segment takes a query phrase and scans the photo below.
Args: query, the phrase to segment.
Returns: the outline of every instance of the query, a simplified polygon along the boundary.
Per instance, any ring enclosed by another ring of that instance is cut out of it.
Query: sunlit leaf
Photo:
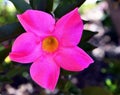
[[[72,10],[77,7],[79,7],[87,0],[60,0],[60,3],[57,7],[54,12],[55,16],[55,17],[59,18]]]

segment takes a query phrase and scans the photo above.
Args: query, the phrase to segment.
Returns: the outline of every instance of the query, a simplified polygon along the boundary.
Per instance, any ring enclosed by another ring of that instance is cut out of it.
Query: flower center
[[[42,45],[42,49],[47,52],[55,52],[53,51],[57,50],[58,46],[58,41],[55,37],[51,36],[48,37],[45,37],[47,38],[43,39]]]

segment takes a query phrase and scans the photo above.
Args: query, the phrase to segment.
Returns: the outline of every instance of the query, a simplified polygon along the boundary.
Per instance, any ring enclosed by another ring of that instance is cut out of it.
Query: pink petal
[[[18,18],[20,22],[27,32],[31,32],[36,34],[40,36],[44,34],[48,33],[52,31],[54,27],[55,21],[51,15],[47,13],[41,11],[33,10],[28,10],[21,15],[17,15]]]
[[[31,33],[24,33],[18,37],[15,41],[13,45],[11,53],[9,55],[11,59],[12,60],[17,62],[26,63],[33,62],[39,55],[40,57],[40,51],[39,53],[40,50],[38,45],[37,44],[37,38]]]
[[[42,57],[44,58],[39,59],[33,63],[30,69],[30,73],[33,80],[42,87],[48,89],[52,91],[55,89],[56,83],[57,83],[60,71],[60,69],[56,63],[50,58]]]
[[[56,24],[56,29],[55,30],[56,34],[57,34],[62,37],[60,39],[62,40],[62,44],[65,46],[73,46],[78,44],[81,38],[82,33],[83,29],[83,23],[80,17],[80,15],[78,11],[78,8],[75,9],[67,14],[61,18],[60,18]]]
[[[54,58],[54,59],[58,65],[60,65],[63,69],[71,71],[80,71],[86,68],[92,63],[93,63],[93,59],[86,53],[81,49],[77,47],[74,47],[70,48],[63,48],[59,51],[58,52]]]

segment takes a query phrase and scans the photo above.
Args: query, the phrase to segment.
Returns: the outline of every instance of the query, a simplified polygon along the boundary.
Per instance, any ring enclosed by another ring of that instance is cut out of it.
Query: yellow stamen
[[[4,61],[8,64],[12,61],[11,60],[9,56],[7,56]]]
[[[42,49],[47,52],[53,52],[57,50],[58,46],[58,44],[59,44],[57,39],[55,37],[51,36],[47,37],[43,40],[42,45]]]

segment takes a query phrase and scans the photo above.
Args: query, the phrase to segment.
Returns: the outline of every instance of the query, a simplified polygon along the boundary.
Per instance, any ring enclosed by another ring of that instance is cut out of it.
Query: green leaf
[[[50,13],[52,11],[53,5],[53,0],[30,0],[30,5],[31,5],[33,9],[35,9],[43,11]]]
[[[12,83],[12,80],[8,78],[5,76],[0,76],[0,81],[2,84],[5,83]]]
[[[72,84],[71,81],[67,81],[65,85],[64,90],[67,91],[71,88]]]
[[[78,45],[78,46],[86,51],[91,51],[96,48],[96,47],[89,43],[85,42],[80,42]]]
[[[97,32],[93,32],[86,30],[84,30],[83,33],[82,37],[81,42],[86,42],[87,41],[96,34],[97,34]]]
[[[83,25],[84,24],[90,23],[90,21],[86,20],[81,20],[83,21]]]
[[[10,47],[1,51],[0,52],[0,65],[8,55],[11,49]]]
[[[60,18],[61,17],[72,10],[77,7],[79,7],[87,0],[61,0],[59,5],[57,7],[54,12],[55,16],[55,17]]]
[[[112,93],[105,89],[100,87],[95,86],[93,87],[89,87],[82,89],[82,95],[114,95]]]
[[[61,75],[66,76],[78,74],[76,72],[68,71],[67,71],[63,69],[60,70]]]
[[[103,21],[102,19],[102,23],[104,26],[111,27],[112,26],[112,22],[110,16],[108,16],[107,13],[104,17]]]
[[[25,71],[27,70],[25,66],[24,67],[22,66],[18,66],[16,67],[12,68],[14,69],[9,70],[9,72],[5,75],[9,78],[11,78],[17,75],[21,74]],[[17,71],[17,72],[16,73],[16,71]]]
[[[96,48],[96,47],[89,43],[87,41],[96,34],[97,34],[97,32],[93,32],[86,30],[84,30],[83,33],[82,38],[79,44],[78,45],[78,46],[86,51],[90,51]]]
[[[82,95],[81,92],[81,90],[77,87],[74,85],[72,85],[69,90],[70,93],[73,93],[73,95]]]
[[[19,12],[22,13],[26,10],[29,9],[31,9],[31,7],[27,2],[26,4],[25,0],[10,0],[14,5]]]
[[[0,27],[0,42],[11,39],[11,38],[15,38],[16,37],[22,33],[24,32],[24,30],[20,24],[19,22],[15,22],[15,23],[5,25]]]

